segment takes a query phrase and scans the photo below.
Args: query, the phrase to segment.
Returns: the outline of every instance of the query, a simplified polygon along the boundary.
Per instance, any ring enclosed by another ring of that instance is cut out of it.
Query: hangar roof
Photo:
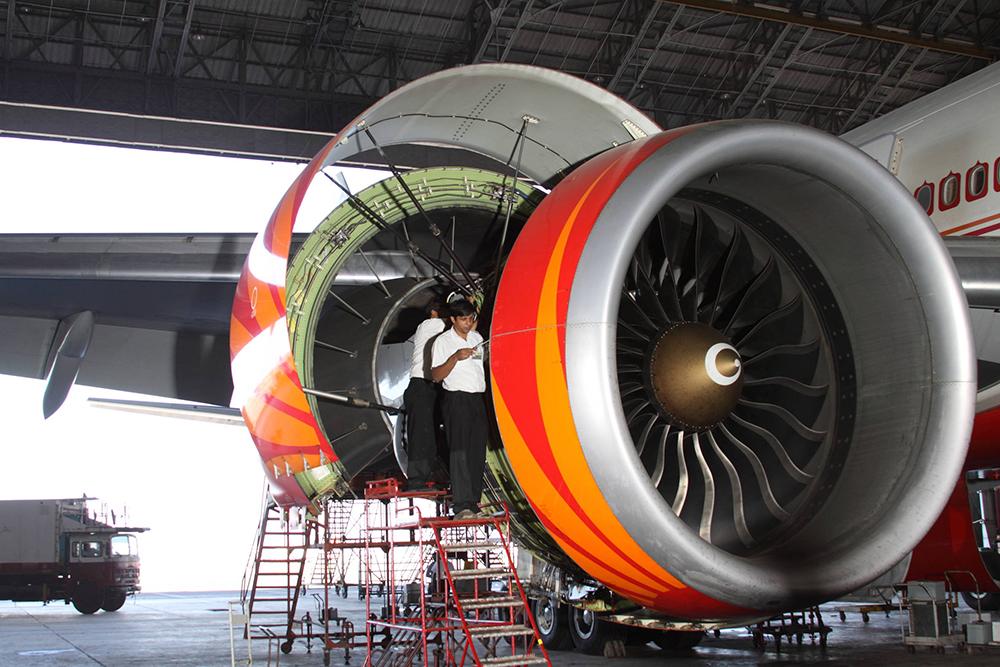
[[[763,2],[709,0],[282,0],[0,0],[0,102],[40,104],[334,133],[375,99],[419,76],[463,63],[510,62],[555,68],[587,79],[627,99],[666,127],[729,117],[775,118],[808,124],[840,134],[989,64],[1000,54],[1000,3],[975,0],[770,0]]]

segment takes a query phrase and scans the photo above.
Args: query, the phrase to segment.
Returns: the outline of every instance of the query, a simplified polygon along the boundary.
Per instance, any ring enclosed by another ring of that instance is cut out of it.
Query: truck
[[[84,614],[92,614],[100,610],[113,613],[123,606],[127,598],[140,590],[140,564],[136,534],[148,529],[117,526],[114,511],[108,523],[88,514],[87,501],[92,499],[0,500],[0,599],[16,601],[39,601],[46,603],[60,600]]]

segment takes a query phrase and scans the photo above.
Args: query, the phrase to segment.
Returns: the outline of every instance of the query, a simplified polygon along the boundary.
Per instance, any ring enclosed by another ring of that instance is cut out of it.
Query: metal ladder
[[[287,510],[280,508],[272,501],[267,503],[263,511],[257,537],[256,556],[252,563],[251,585],[243,592],[243,601],[248,619],[248,639],[273,639],[273,634],[283,638],[282,651],[289,652],[296,635],[293,629],[311,533],[315,528],[314,522],[307,519],[301,529],[292,529]]]
[[[447,584],[444,594],[445,608],[461,625],[465,640],[449,649],[448,658],[456,664],[464,664],[469,657],[477,665],[519,665],[542,664],[551,665],[548,654],[541,641],[512,557],[509,540],[509,516],[505,509],[492,516],[463,520],[430,520],[436,546],[439,575]],[[477,646],[477,641],[484,647],[483,656]],[[460,560],[462,567],[454,567]]]

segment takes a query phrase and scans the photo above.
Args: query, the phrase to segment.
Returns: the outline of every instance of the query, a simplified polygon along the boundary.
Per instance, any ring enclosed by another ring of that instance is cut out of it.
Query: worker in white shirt
[[[442,412],[450,454],[450,473],[453,495],[453,509],[456,519],[469,519],[479,514],[479,499],[482,493],[488,423],[483,395],[485,391],[485,377],[483,361],[483,338],[475,329],[477,316],[474,306],[464,299],[449,303],[451,328],[438,336],[432,345],[432,377],[435,382],[441,382],[444,390],[442,397]]]
[[[426,306],[426,319],[419,324],[411,339],[413,345],[409,383],[403,397],[406,414],[406,437],[408,464],[406,489],[413,491],[427,490],[436,460],[435,409],[439,392],[431,377],[431,345],[435,337],[445,330],[446,322],[441,316],[444,312],[443,300],[436,296]]]

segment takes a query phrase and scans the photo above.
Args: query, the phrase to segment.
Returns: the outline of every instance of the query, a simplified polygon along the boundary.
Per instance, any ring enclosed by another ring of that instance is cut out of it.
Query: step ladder
[[[296,615],[310,539],[316,527],[314,520],[304,519],[301,527],[293,527],[289,515],[289,510],[280,508],[272,501],[268,501],[263,510],[255,547],[256,555],[251,564],[252,570],[243,594],[243,602],[247,617],[247,639],[272,639],[276,636],[284,639],[283,650],[288,651],[296,636],[293,627],[296,622]]]
[[[504,508],[495,515],[465,520],[435,520],[430,522],[437,551],[438,578],[445,582],[444,603],[449,617],[460,622],[465,641],[455,641],[446,653],[447,661],[462,664],[469,660],[476,665],[521,665],[542,664],[551,665],[548,654],[541,641],[514,563],[509,542],[509,516]]]

